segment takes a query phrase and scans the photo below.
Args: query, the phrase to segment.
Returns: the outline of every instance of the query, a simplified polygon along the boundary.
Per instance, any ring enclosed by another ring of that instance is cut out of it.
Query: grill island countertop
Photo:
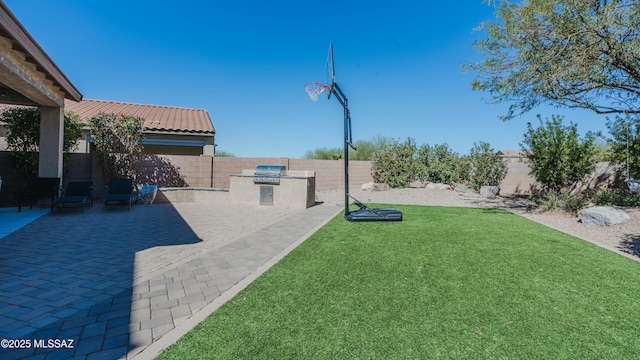
[[[278,165],[258,165],[254,171],[253,178],[253,182],[257,184],[272,184],[279,185],[281,176],[283,176],[286,170],[286,166]]]

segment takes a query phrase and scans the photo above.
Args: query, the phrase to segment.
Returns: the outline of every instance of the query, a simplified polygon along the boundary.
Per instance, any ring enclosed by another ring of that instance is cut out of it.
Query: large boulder
[[[427,190],[428,189],[444,190],[448,190],[451,189],[451,185],[440,183],[430,183],[426,185]]]
[[[362,191],[384,191],[389,190],[389,186],[388,185],[384,183],[379,183],[369,182],[362,185],[361,188]]]
[[[370,182],[362,184],[361,189],[363,191],[372,191],[373,185],[374,187],[374,182]]]
[[[480,189],[480,196],[484,198],[491,199],[495,199],[497,195],[498,195],[500,191],[500,187],[498,186],[481,186]]]
[[[625,212],[621,210],[612,207],[598,206],[596,207],[592,207],[582,210],[579,214],[581,218],[582,223],[587,224],[593,224],[603,226],[609,226],[620,223],[630,219],[629,215]]]
[[[474,189],[472,187],[464,186],[456,186],[455,189],[455,191],[465,194],[470,194],[468,195],[474,194],[476,193]]]

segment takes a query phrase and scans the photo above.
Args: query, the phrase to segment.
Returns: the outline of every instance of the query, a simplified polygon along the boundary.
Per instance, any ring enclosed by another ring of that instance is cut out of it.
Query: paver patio
[[[243,207],[215,204],[179,203],[134,206],[132,211],[103,211],[99,205],[83,213],[68,212],[45,215],[0,239],[0,284],[0,339],[14,339],[10,346],[22,345],[23,349],[0,348],[0,359],[56,359],[67,358],[88,359],[151,358],[182,335],[221,304],[341,210],[336,206],[318,205],[305,210],[291,210],[268,207]]]

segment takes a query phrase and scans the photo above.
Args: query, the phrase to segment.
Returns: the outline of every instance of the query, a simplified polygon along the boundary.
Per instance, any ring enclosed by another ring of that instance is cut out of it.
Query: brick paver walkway
[[[140,205],[129,211],[102,211],[100,205],[83,213],[57,213],[45,216],[0,239],[0,339],[10,339],[0,349],[0,359],[90,359],[151,358],[174,341],[329,219],[341,211],[336,206],[320,205],[304,210],[283,210],[269,207],[243,208],[219,205],[190,203],[172,205],[168,204]]]

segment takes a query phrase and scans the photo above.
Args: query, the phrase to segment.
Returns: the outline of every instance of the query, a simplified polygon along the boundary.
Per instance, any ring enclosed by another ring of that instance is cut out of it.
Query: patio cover
[[[72,84],[10,11],[6,5],[0,1],[0,103],[7,104],[41,106],[41,123],[39,177],[62,177],[62,143],[64,98],[76,101],[82,101],[82,95]]]

